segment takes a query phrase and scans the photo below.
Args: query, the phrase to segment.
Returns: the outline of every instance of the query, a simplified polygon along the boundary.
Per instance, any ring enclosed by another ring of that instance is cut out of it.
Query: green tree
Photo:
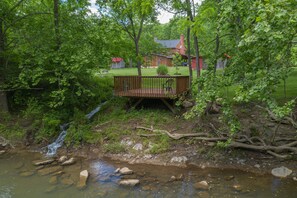
[[[83,1],[64,1],[50,0],[42,2],[34,1],[26,2],[21,0],[19,1],[3,1],[3,9],[1,9],[1,50],[0,54],[1,60],[1,75],[5,74],[5,76],[1,76],[1,90],[9,91],[10,103],[26,105],[29,98],[33,97],[38,99],[46,108],[73,110],[74,106],[85,108],[88,104],[98,102],[98,92],[93,70],[100,66],[106,65],[109,61],[111,51],[108,44],[109,36],[106,31],[110,25],[103,20],[91,15],[90,17],[88,7],[89,3],[87,0]],[[101,94],[107,96],[103,89]]]
[[[269,108],[271,108],[275,114],[285,116],[285,112],[289,112],[287,108],[292,107],[292,101],[287,103],[282,108],[278,106],[272,95],[281,81],[286,79],[291,68],[294,64],[294,42],[297,32],[297,16],[295,9],[297,2],[288,0],[280,1],[282,0],[263,1],[259,0],[252,1],[210,0],[205,0],[199,8],[194,27],[201,36],[201,50],[205,58],[209,59],[208,70],[198,82],[202,88],[201,93],[194,91],[197,105],[193,109],[189,116],[196,114],[202,115],[209,105],[207,104],[215,102],[219,98],[226,98],[223,91],[227,89],[231,86],[235,86],[235,97],[230,102],[243,102],[258,101],[265,102]],[[225,105],[223,113],[225,117],[221,120],[226,120],[231,132],[237,132],[239,125],[231,111],[229,102],[226,100],[222,102]],[[218,59],[225,59],[224,53],[228,54],[232,57],[222,74],[216,74],[216,63]]]
[[[111,0],[113,1],[105,2],[97,1],[98,5],[99,5],[101,10],[100,12],[107,15],[112,17],[128,35],[134,43],[135,47],[135,54],[137,61],[138,75],[141,75],[141,63],[140,48],[139,43],[143,29],[143,24],[153,19],[155,15],[154,8],[155,4],[154,0],[148,0],[144,1],[138,0],[120,0],[122,1],[115,0]]]

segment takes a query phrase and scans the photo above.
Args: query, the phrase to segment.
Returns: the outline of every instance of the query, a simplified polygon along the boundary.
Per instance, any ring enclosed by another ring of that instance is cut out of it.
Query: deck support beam
[[[132,108],[130,109],[135,108],[145,99],[143,98],[141,98],[139,99],[138,99],[136,103],[131,107]]]
[[[175,110],[174,106],[170,105],[164,98],[159,99],[171,110],[174,114],[176,114],[176,110]]]

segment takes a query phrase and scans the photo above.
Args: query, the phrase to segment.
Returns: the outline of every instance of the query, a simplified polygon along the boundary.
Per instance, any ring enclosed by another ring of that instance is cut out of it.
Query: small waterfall
[[[52,143],[47,146],[47,151],[46,156],[50,157],[55,155],[58,148],[60,148],[63,144],[65,138],[67,134],[67,128],[69,127],[69,123],[64,123],[66,124],[60,125],[61,132],[56,140]],[[90,119],[98,112],[99,112],[103,105],[104,105],[108,102],[106,101],[100,104],[100,105],[90,112],[91,113],[86,114],[86,118],[89,119]]]

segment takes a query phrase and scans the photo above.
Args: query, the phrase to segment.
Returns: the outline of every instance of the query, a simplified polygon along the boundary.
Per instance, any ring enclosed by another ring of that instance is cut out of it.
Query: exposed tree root
[[[274,152],[268,150],[267,153],[278,158],[285,159],[287,159],[291,157],[290,155],[281,155]]]
[[[153,132],[154,133],[160,133],[168,135],[171,138],[177,140],[187,137],[198,137],[205,136],[208,134],[202,133],[198,133],[182,134],[172,134],[166,130],[161,130],[150,128],[140,126],[136,126],[135,129],[141,129]]]
[[[226,141],[232,139],[228,147],[240,148],[265,152],[277,158],[286,159],[292,156],[288,154],[277,154],[285,152],[290,153],[297,154],[297,139],[288,138],[275,139],[278,141],[287,141],[285,142],[292,141],[288,143],[284,143],[280,145],[267,145],[264,140],[259,137],[249,137],[245,135],[238,135],[235,137],[230,137],[225,133],[221,133],[217,131],[216,134],[220,137],[210,137],[205,133],[194,133],[182,134],[172,133],[166,130],[153,129],[153,127],[150,128],[141,126],[136,126],[135,129],[140,129],[148,131],[155,133],[159,133],[164,134],[175,140],[178,140],[184,138],[194,138],[197,140],[201,140],[211,142]],[[140,136],[149,137],[159,135],[157,134],[140,134]]]
[[[292,117],[287,116],[280,120],[281,119],[278,119],[276,115],[271,111],[270,110],[259,105],[256,105],[257,107],[266,111],[267,111],[268,114],[272,120],[278,122],[282,124],[291,124],[296,130],[297,128],[297,122],[295,121],[294,120]]]

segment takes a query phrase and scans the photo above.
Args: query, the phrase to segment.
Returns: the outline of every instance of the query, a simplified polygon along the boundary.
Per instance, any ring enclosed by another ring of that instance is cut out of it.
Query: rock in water
[[[64,166],[71,165],[75,163],[76,162],[74,158],[73,157],[69,159],[70,160],[65,161],[60,165]]]
[[[238,191],[242,191],[242,187],[238,184],[235,184],[231,187],[235,190]]]
[[[289,169],[283,166],[280,166],[282,167],[272,169],[271,173],[272,173],[273,176],[278,177],[284,178],[288,176],[292,173],[292,170]]]
[[[53,173],[54,173],[61,170],[62,168],[59,166],[56,166],[52,167],[46,168],[39,170],[38,169],[38,174],[43,175],[41,176],[46,175]]]
[[[140,183],[141,182],[137,179],[127,179],[126,180],[122,180],[118,183],[121,185],[128,186],[134,186]]]
[[[20,173],[20,176],[24,177],[28,177],[34,175],[34,172],[32,171],[27,171]]]
[[[80,177],[79,181],[77,185],[77,188],[82,189],[86,187],[87,180],[89,175],[87,170],[84,170],[80,172]]]
[[[49,181],[50,184],[57,184],[58,180],[57,176],[52,176]]]
[[[202,182],[198,182],[194,184],[194,186],[196,189],[203,190],[209,190],[209,186],[207,182],[208,181],[200,181]]]
[[[48,188],[47,188],[45,192],[48,193],[49,193],[53,192],[57,190],[57,186],[55,185],[56,186],[51,186]]]
[[[201,198],[209,198],[210,196],[208,192],[202,191],[200,192],[198,192],[198,197]]]
[[[68,159],[67,156],[61,156],[58,160],[59,163],[63,163],[64,162]]]
[[[56,160],[52,159],[49,159],[45,160],[39,160],[33,161],[33,164],[36,166],[38,166],[50,164],[54,162]]]
[[[62,180],[61,178],[61,183],[66,186],[68,187],[72,185],[74,184],[72,183],[74,183],[72,179],[68,178],[63,178]]]
[[[119,173],[120,169],[121,168],[117,168],[114,172],[115,173]]]
[[[24,166],[24,162],[20,161],[18,162],[14,165],[15,170],[16,169],[19,169],[23,167]]]
[[[0,153],[0,155],[5,153],[6,151],[5,150],[1,150]]]
[[[128,175],[133,173],[133,171],[126,167],[125,167],[123,168],[122,168],[119,170],[120,174],[124,175]]]

